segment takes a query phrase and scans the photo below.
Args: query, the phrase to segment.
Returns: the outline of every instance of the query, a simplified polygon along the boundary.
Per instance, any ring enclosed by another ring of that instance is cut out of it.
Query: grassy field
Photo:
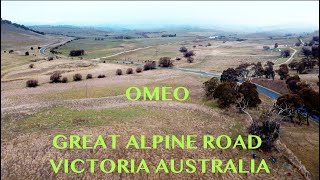
[[[228,151],[210,150],[201,150],[191,151],[187,150],[165,151],[161,149],[154,151],[147,151],[121,148],[114,151],[108,151],[100,149],[92,151],[68,150],[60,151],[52,147],[52,137],[57,134],[91,134],[95,136],[109,134],[120,134],[125,138],[132,134],[137,135],[167,134],[176,135],[196,134],[200,136],[206,134],[218,135],[225,134],[230,135],[234,140],[239,134],[246,135],[250,124],[247,115],[239,113],[236,108],[220,109],[216,100],[207,100],[204,95],[203,85],[210,77],[183,72],[161,69],[119,76],[114,73],[120,68],[124,73],[129,68],[137,68],[131,64],[111,63],[107,61],[132,61],[136,63],[141,63],[147,60],[157,60],[161,57],[167,56],[173,58],[182,57],[182,53],[178,51],[182,45],[195,52],[195,62],[190,64],[183,58],[179,61],[174,60],[175,67],[194,69],[219,73],[230,67],[235,67],[242,63],[251,63],[271,61],[277,61],[280,52],[262,51],[262,45],[271,45],[278,40],[262,39],[252,39],[242,42],[231,41],[224,43],[218,40],[199,40],[195,41],[197,33],[193,32],[183,37],[169,38],[143,38],[127,40],[116,40],[106,39],[102,41],[96,41],[92,38],[80,39],[67,44],[57,49],[67,56],[69,51],[75,49],[84,49],[86,53],[83,60],[73,59],[63,57],[52,61],[33,62],[36,66],[32,69],[27,66],[33,59],[39,57],[35,49],[33,53],[38,56],[23,56],[26,49],[21,48],[17,54],[2,53],[1,65],[2,75],[1,103],[2,107],[1,130],[2,139],[1,144],[4,148],[1,154],[2,158],[2,179],[32,179],[36,177],[42,179],[148,179],[280,179],[302,179],[299,169],[290,164],[285,155],[278,151],[264,152],[235,149]],[[225,174],[195,173],[148,175],[113,174],[107,175],[101,173],[93,174],[53,174],[50,166],[47,162],[49,158],[57,159],[65,157],[70,159],[96,157],[100,159],[106,157],[114,159],[124,158],[145,159],[154,162],[161,158],[170,159],[202,158],[239,159],[250,160],[253,153],[258,154],[258,159],[265,158],[271,170],[271,174],[245,175],[229,173]],[[294,127],[288,123],[283,123],[280,140],[290,148],[312,174],[315,180],[319,177],[318,167],[319,151],[318,125],[312,123],[310,127],[303,125]],[[131,103],[125,96],[125,91],[129,86],[146,87],[152,90],[156,87],[169,86],[174,87],[183,86],[190,90],[190,98],[184,102],[173,101],[165,102],[147,101],[139,100]],[[258,118],[261,112],[272,107],[273,101],[260,93],[262,104],[257,108],[253,108],[249,110],[254,118]],[[69,83],[50,83],[50,76],[55,72],[61,72],[63,77],[69,78]],[[106,63],[98,63],[89,59],[103,57],[125,51],[152,46],[152,47],[105,58]],[[38,79],[40,86],[36,88],[26,88],[25,82],[29,79]],[[84,79],[79,82],[72,81],[75,73],[80,73]],[[292,43],[293,39],[281,39],[281,45]],[[92,74],[95,78],[86,80],[86,74]],[[276,163],[271,162],[272,157],[278,158]],[[96,78],[101,74],[105,74],[105,78]],[[122,139],[118,142],[123,145],[126,139]],[[200,33],[205,37],[211,33]],[[212,45],[206,47],[208,43]]]
[[[62,55],[68,56],[70,51],[72,50],[79,49],[83,49],[85,50],[85,54],[83,57],[88,59],[92,58],[96,58],[108,56],[117,53],[124,51],[131,50],[138,48],[141,48],[149,46],[155,46],[163,44],[173,43],[180,42],[193,39],[192,37],[176,37],[174,38],[141,38],[125,40],[107,39],[100,41],[94,40],[94,38],[89,38],[77,40],[58,48],[57,51],[62,52]]]

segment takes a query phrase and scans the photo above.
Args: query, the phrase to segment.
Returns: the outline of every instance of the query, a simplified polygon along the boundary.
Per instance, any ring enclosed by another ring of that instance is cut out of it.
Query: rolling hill
[[[47,36],[42,32],[31,29],[23,25],[17,24],[18,23],[13,23],[10,21],[1,19],[1,50],[11,48],[21,47],[40,44],[49,40],[49,37]]]

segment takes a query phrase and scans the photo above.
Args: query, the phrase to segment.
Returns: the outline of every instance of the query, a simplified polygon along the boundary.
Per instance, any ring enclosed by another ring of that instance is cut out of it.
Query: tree
[[[300,46],[302,43],[299,41],[295,43],[295,46]]]
[[[299,113],[299,107],[300,109],[303,105],[303,101],[299,95],[295,94],[287,94],[283,95],[278,98],[276,103],[273,108],[280,115],[284,117],[286,117],[290,119],[292,123],[294,123],[293,118],[297,114]],[[300,113],[298,116],[300,121],[301,121],[300,117]]]
[[[133,69],[132,68],[128,68],[126,71],[126,74],[133,74]]]
[[[220,81],[223,82],[237,82],[238,80],[238,75],[236,70],[232,68],[228,68],[227,70],[224,70],[221,76]]]
[[[283,80],[287,78],[288,76],[289,70],[287,64],[281,64],[279,68],[279,70],[277,70],[278,75],[279,73],[280,79],[281,80]]]
[[[274,63],[270,61],[268,61],[267,64],[267,66],[264,71],[265,75],[265,77],[269,79],[270,77],[274,80],[275,73],[273,69],[273,67]]]
[[[300,62],[297,64],[297,71],[300,75],[301,74],[304,72],[305,68],[305,67],[304,63]]]
[[[151,70],[156,68],[156,62],[154,61],[151,62],[150,60],[148,63],[147,61],[145,65],[144,66],[144,71]]]
[[[311,49],[307,47],[303,47],[302,50],[303,55],[307,57],[308,59],[312,54],[312,50]]]
[[[86,79],[92,79],[93,78],[92,74],[87,74]]]
[[[278,48],[278,43],[275,43],[274,48]]]
[[[82,75],[78,73],[76,73],[75,75],[74,73],[73,80],[76,81],[81,81],[82,79]]]
[[[255,65],[255,75],[259,77],[263,76],[265,74],[264,70],[262,66],[262,64],[263,63],[259,62]]]
[[[161,57],[159,61],[159,66],[162,67],[172,67],[173,65],[173,64],[170,57]]]
[[[37,87],[39,85],[37,80],[31,79],[33,80],[28,80],[26,83],[26,87]]]
[[[318,42],[319,42],[319,36],[313,36],[312,40]]]
[[[190,57],[195,55],[194,51],[189,51],[184,53],[184,57],[187,57],[185,58]]]
[[[279,138],[280,130],[279,132],[280,127],[280,123],[277,122],[273,120],[270,120],[270,116],[263,117],[263,120],[258,121],[254,121],[249,128],[249,133],[260,137],[262,141],[260,148],[261,149],[265,151],[271,151],[272,147],[274,146],[274,142]]]
[[[304,64],[305,68],[309,69],[313,69],[316,64],[316,61],[309,58],[303,58],[301,62],[302,63]]]
[[[248,107],[257,107],[262,102],[259,97],[259,95],[256,89],[256,85],[251,83],[252,82],[246,81],[240,85],[238,91],[240,93],[243,95],[243,100],[247,102]]]
[[[67,77],[63,77],[61,81],[63,83],[67,83],[68,82],[68,78]]]
[[[142,72],[142,68],[141,67],[137,67],[136,69],[136,73],[141,73]]]
[[[57,83],[61,82],[61,77],[62,77],[60,73],[58,72],[53,73],[50,77],[51,83]]]
[[[84,50],[71,50],[69,54],[71,56],[80,56],[84,55]]]
[[[281,51],[281,57],[289,57],[291,54],[290,50],[283,50],[285,51]]]
[[[218,78],[214,77],[209,80],[203,83],[205,92],[206,93],[206,97],[209,98],[213,98],[213,95],[216,89],[220,84],[220,80]]]
[[[319,58],[319,46],[315,45],[316,46],[312,46],[311,52],[312,50],[312,56],[315,58]]]
[[[286,83],[289,84],[287,83],[291,81],[292,80],[296,80],[294,81],[300,82],[300,77],[297,75],[293,75],[295,76],[289,76],[291,77],[287,78]]]
[[[117,69],[116,71],[116,75],[122,75],[122,70],[121,69]]]
[[[319,115],[319,92],[314,91],[312,88],[302,88],[298,93],[298,94],[301,98],[303,101],[304,107],[307,111],[308,113],[306,114],[309,115],[309,113],[313,113],[317,115]],[[308,116],[307,116],[307,123],[309,126]]]
[[[237,84],[234,82],[225,82],[223,83],[218,85],[216,89],[213,94],[214,99],[218,99],[218,103],[221,108],[229,107],[230,105],[235,103],[238,98],[240,97],[238,91],[236,90],[237,88]]]
[[[297,75],[293,76],[292,76],[288,78],[287,77],[286,83],[289,90],[293,93],[297,93],[299,89],[298,84],[299,81],[300,83],[300,77]]]
[[[187,52],[189,50],[185,47],[180,47],[179,51],[183,53],[183,52]]]

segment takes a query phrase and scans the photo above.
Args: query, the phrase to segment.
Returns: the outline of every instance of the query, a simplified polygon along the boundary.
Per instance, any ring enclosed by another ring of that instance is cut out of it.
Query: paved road
[[[68,40],[62,41],[57,41],[53,43],[45,45],[39,49],[39,53],[43,56],[48,56],[45,52],[46,49],[50,47],[57,46],[61,44],[63,44],[70,40],[69,38]]]

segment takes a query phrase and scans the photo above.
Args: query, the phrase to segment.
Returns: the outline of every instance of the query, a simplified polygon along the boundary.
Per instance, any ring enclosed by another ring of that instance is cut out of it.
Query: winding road
[[[297,50],[291,47],[289,48],[292,49],[294,51],[291,55],[285,62],[274,65],[275,66],[279,66],[283,64],[288,64],[293,60],[293,56],[297,53]]]
[[[281,94],[270,89],[265,87],[258,84],[255,84],[258,92],[263,94],[272,99],[272,100],[276,100],[277,98],[281,96]],[[211,73],[209,72],[199,71],[186,69],[180,68],[167,68],[165,69],[172,70],[176,70],[185,72],[198,74],[207,76],[220,78],[220,75]],[[131,50],[129,50],[114,54],[109,56],[104,57],[100,57],[103,58],[107,58],[116,56],[122,54],[136,51],[153,47],[155,46],[148,46],[146,47],[138,48]],[[297,50],[291,47],[289,48],[294,51],[291,55],[285,62],[276,65],[274,66],[279,66],[282,64],[287,64],[291,62],[293,58],[293,57],[297,52]],[[39,51],[42,55],[47,56],[45,53],[45,50],[49,47],[54,45],[58,45],[63,43],[65,42],[60,42],[58,43],[53,43],[41,48]],[[314,121],[319,124],[319,117],[314,115],[309,114],[310,118]],[[165,43],[167,44],[163,44],[160,46],[171,44],[173,43]],[[95,60],[100,60],[100,58],[98,58],[96,59],[92,59]],[[141,67],[141,64],[137,64],[135,65],[140,65]]]

